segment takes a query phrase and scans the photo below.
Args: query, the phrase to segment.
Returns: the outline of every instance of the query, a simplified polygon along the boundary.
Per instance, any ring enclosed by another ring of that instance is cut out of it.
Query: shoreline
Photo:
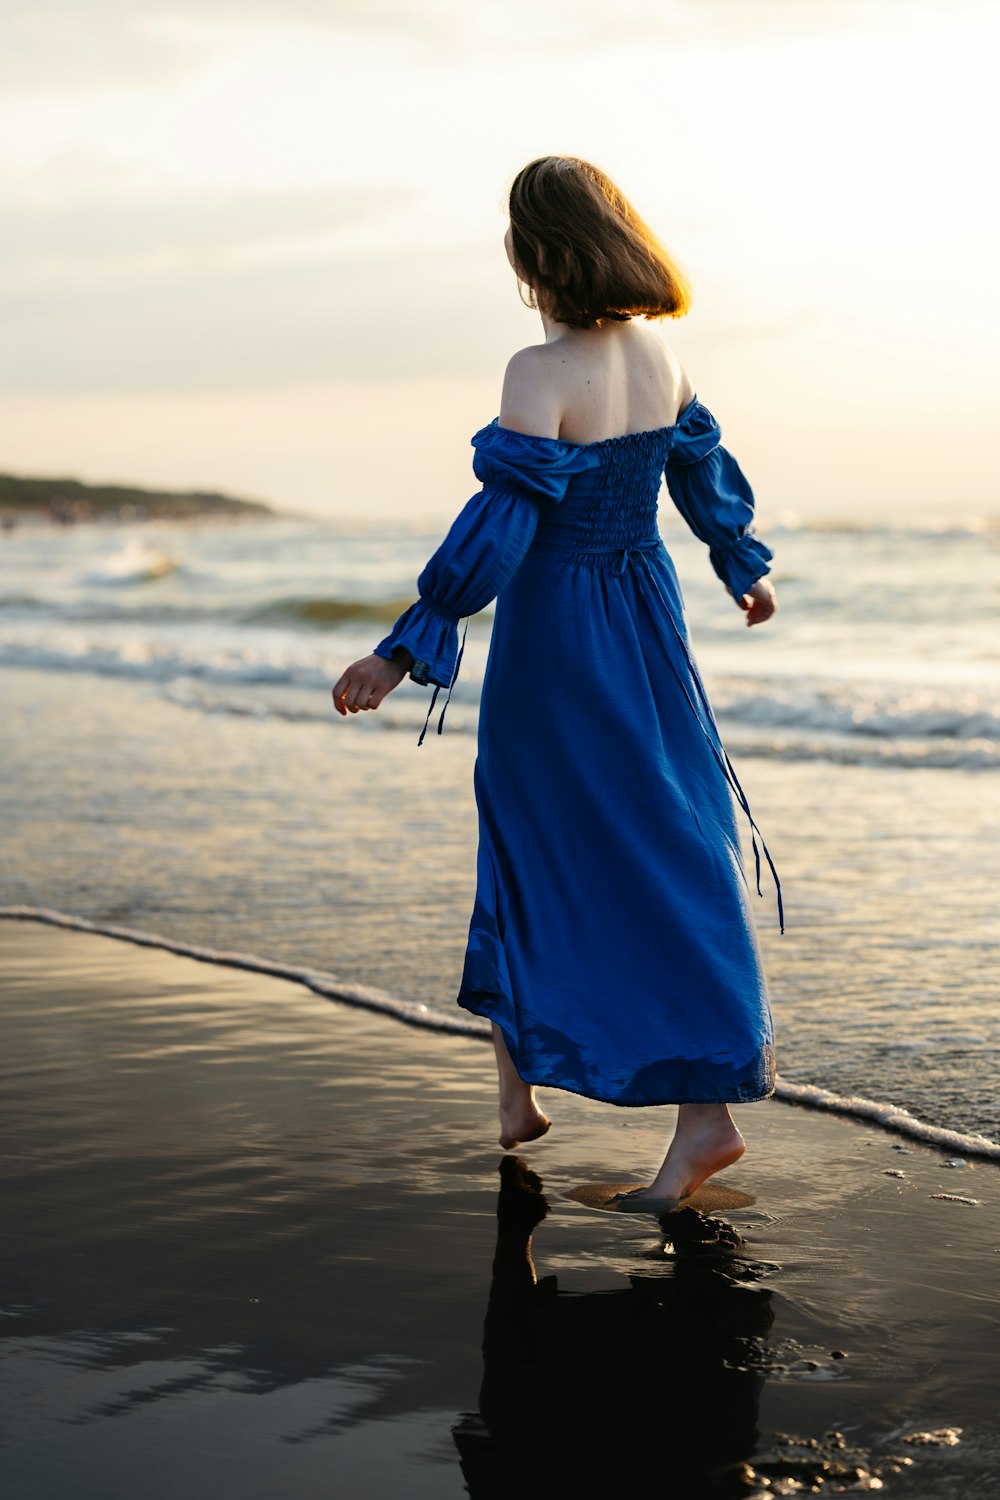
[[[12,537],[22,531],[51,532],[55,535],[83,526],[110,529],[120,526],[162,525],[168,523],[191,526],[207,520],[222,520],[227,523],[248,522],[252,520],[283,520],[287,515],[293,520],[309,520],[313,518],[293,511],[277,510],[261,501],[259,511],[251,507],[259,502],[246,501],[246,511],[242,506],[233,509],[204,507],[200,510],[159,510],[127,504],[105,510],[69,511],[54,510],[46,505],[15,510],[0,504],[0,537]]]
[[[324,971],[226,950],[217,950],[114,924],[93,923],[89,919],[43,907],[13,905],[0,907],[0,921],[36,922],[168,952],[200,962],[267,975],[301,985],[326,999],[367,1009],[407,1025],[442,1033],[491,1039],[489,1024],[473,1018],[436,1012],[423,1003],[408,1001],[374,987],[350,983]],[[782,1102],[868,1122],[890,1132],[972,1158],[1000,1161],[1000,1143],[976,1134],[960,1132],[925,1121],[892,1104],[859,1096],[844,1096],[818,1086],[791,1082],[778,1075],[772,1097]]]
[[[281,979],[33,921],[0,925],[7,1236],[0,1258],[6,1291],[2,1373],[11,1439],[0,1463],[13,1493],[118,1497],[298,1496],[486,1497],[500,1492],[606,1494],[626,1461],[630,1486],[665,1485],[680,1497],[759,1497],[821,1482],[829,1494],[877,1488],[913,1500],[986,1492],[1000,1470],[996,1276],[1000,1215],[995,1164],[967,1159],[950,1169],[939,1148],[897,1140],[869,1123],[772,1101],[733,1107],[749,1152],[676,1213],[656,1217],[599,1211],[603,1188],[641,1175],[661,1154],[673,1107],[622,1112],[555,1090],[541,1091],[554,1129],[515,1155],[497,1147],[493,1060],[478,1038],[412,1028]]]

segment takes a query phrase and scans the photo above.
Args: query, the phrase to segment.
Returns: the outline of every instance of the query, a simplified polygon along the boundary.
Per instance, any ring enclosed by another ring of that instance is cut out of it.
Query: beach
[[[765,632],[741,632],[693,540],[666,527],[719,726],[782,878],[787,930],[778,934],[772,889],[753,901],[775,1019],[778,1090],[767,1103],[733,1107],[748,1154],[665,1221],[605,1208],[613,1189],[649,1178],[672,1131],[674,1109],[617,1109],[550,1089],[540,1099],[555,1124],[544,1140],[506,1155],[498,1148],[493,1059],[485,1023],[454,1005],[475,885],[474,737],[490,615],[474,618],[446,726],[417,747],[428,694],[407,682],[379,714],[337,720],[328,693],[345,663],[369,650],[406,599],[436,537],[429,529],[275,521],[73,528],[7,535],[0,593],[0,821],[0,984],[4,1034],[3,1488],[21,1500],[241,1495],[486,1497],[661,1491],[681,1498],[873,1490],[928,1500],[984,1492],[1000,1475],[996,1399],[1000,1012],[997,1007],[997,665],[981,559],[996,530],[838,532],[777,526],[783,611]],[[926,616],[930,587],[952,623]],[[852,589],[831,590],[854,560]]]
[[[658,1490],[681,1497],[869,1490],[925,1499],[987,1492],[1000,1473],[995,1394],[1000,1362],[998,1162],[959,1157],[878,1127],[774,1100],[733,1108],[749,1148],[742,1160],[663,1221],[591,1208],[613,1184],[643,1181],[672,1126],[673,1109],[619,1110],[551,1089],[540,1096],[555,1125],[543,1140],[506,1155],[497,1147],[492,1052],[483,1038],[441,1034],[313,994],[298,984],[37,922],[0,922],[4,1053],[4,1492],[21,1497],[216,1496],[460,1496]]]

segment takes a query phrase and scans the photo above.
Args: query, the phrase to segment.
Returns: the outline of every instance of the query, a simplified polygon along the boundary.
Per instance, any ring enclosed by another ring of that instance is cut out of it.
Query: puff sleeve
[[[420,598],[399,617],[390,633],[375,648],[375,653],[391,659],[395,648],[404,647],[415,660],[409,676],[421,683],[450,688],[458,667],[458,621],[482,610],[498,595],[520,565],[534,537],[541,506],[561,502],[572,474],[586,464],[585,451],[553,439],[534,437],[500,427],[496,419],[472,437],[474,473],[483,487],[468,501],[416,581]]]
[[[671,499],[693,533],[710,546],[709,558],[715,573],[738,600],[754,583],[769,572],[773,551],[753,534],[754,495],[734,456],[721,444],[721,430],[712,413],[696,397],[676,429],[664,470]]]

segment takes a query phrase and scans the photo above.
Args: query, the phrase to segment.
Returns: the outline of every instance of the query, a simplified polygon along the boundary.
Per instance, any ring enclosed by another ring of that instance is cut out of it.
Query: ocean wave
[[[949,688],[908,684],[901,686],[860,681],[797,679],[791,684],[763,677],[748,691],[745,678],[735,682],[721,678],[713,687],[712,700],[716,713],[742,725],[781,729],[805,729],[874,738],[903,739],[941,738],[982,741],[1000,738],[1000,715],[995,697],[971,688]]]
[[[821,760],[836,764],[899,769],[950,769],[982,771],[1000,770],[1000,744],[990,741],[948,741],[925,744],[914,741],[835,741],[829,738],[764,738],[740,733],[721,720],[726,746],[732,755],[790,762]],[[252,698],[218,692],[202,684],[184,681],[164,685],[161,696],[178,706],[203,713],[288,722],[330,722],[330,705],[325,694],[315,708],[259,696]],[[413,732],[423,725],[426,709],[424,699],[404,705],[400,699],[390,699],[381,707],[374,722],[384,730]],[[464,702],[458,697],[449,710],[446,733],[476,733],[477,716],[470,696]]]
[[[43,609],[49,607],[46,601],[34,595],[14,593],[0,596],[0,610],[28,610]]]
[[[265,685],[328,690],[344,665],[341,651],[328,661],[324,650],[299,648],[294,642],[260,640],[246,643],[221,636],[214,641],[183,636],[178,639],[100,636],[90,638],[64,623],[42,635],[12,635],[0,640],[0,666],[78,672],[166,683],[182,679],[225,685]],[[477,701],[482,677],[470,652],[466,656],[453,696],[459,702]]]
[[[924,742],[914,741],[848,741],[826,737],[780,738],[763,739],[733,732],[723,719],[720,725],[729,754],[789,762],[821,760],[839,765],[889,769],[944,769],[978,771],[1000,771],[1000,744],[989,740]]]
[[[316,628],[333,628],[352,621],[364,622],[369,621],[391,625],[414,600],[413,596],[403,599],[366,600],[335,597],[314,597],[277,599],[243,612],[240,616],[241,623],[256,625],[273,623],[307,625]]]
[[[729,752],[786,761],[825,760],[846,765],[986,771],[1000,769],[1000,716],[994,696],[966,687],[885,686],[862,681],[760,678],[755,682],[723,676],[710,680],[710,697]],[[65,627],[39,636],[0,640],[0,666],[94,674],[159,683],[164,696],[182,707],[203,712],[302,721],[327,719],[329,688],[343,664],[285,642],[218,640],[92,639]],[[453,729],[474,729],[482,678],[483,652],[467,652],[448,717]],[[424,719],[428,693],[407,688],[377,716],[382,728],[408,730]]]
[[[810,517],[794,511],[783,510],[761,517],[759,525],[762,532],[766,529],[768,535],[791,533],[898,538],[910,540],[938,540],[1000,537],[1000,513],[963,517],[957,521],[953,516],[932,514],[896,520],[890,517]]]
[[[142,539],[133,537],[117,552],[82,573],[77,581],[88,586],[127,586],[159,580],[177,571],[180,566],[179,561],[167,552],[150,546]]]
[[[734,731],[780,731],[808,735],[828,735],[867,742],[904,741],[974,742],[978,750],[1000,740],[1000,715],[995,694],[964,686],[889,684],[852,679],[711,677],[710,695],[715,715]],[[165,681],[192,677],[206,682],[325,687],[331,665],[289,643],[242,643],[231,640],[89,638],[63,625],[44,634],[12,636],[0,641],[0,665],[76,671]],[[468,652],[454,695],[460,700],[478,697],[480,674]]]
[[[331,681],[324,680],[322,692],[315,692],[311,703],[288,693],[284,698],[257,693],[254,697],[243,695],[238,690],[220,691],[196,681],[184,680],[163,685],[160,697],[179,707],[211,715],[219,714],[264,721],[330,724],[334,714],[330,694]],[[366,715],[366,723],[381,730],[417,733],[424,724],[430,695],[416,697],[393,696],[381,705],[376,716]],[[447,716],[447,732],[454,734],[473,734],[477,731],[478,714],[471,695],[461,700],[456,691]]]
[[[11,640],[0,643],[0,666],[69,671],[164,682],[186,677],[211,680],[221,683],[315,686],[326,684],[328,674],[313,665],[301,663],[284,652],[259,649],[211,648],[196,644],[178,645],[135,640],[127,642],[94,642],[72,636],[39,642]]]
[[[162,623],[220,625],[265,629],[269,627],[331,631],[354,624],[371,624],[382,628],[392,625],[401,613],[413,603],[415,596],[371,599],[332,596],[298,597],[270,599],[248,605],[221,598],[214,602],[197,599],[128,598],[95,596],[71,597],[57,602],[29,594],[11,594],[0,597],[0,609],[13,613],[47,610],[55,623],[107,623],[130,622],[137,625],[154,625]],[[139,574],[97,572],[83,575],[83,580],[107,586],[144,582],[180,570],[180,563],[156,571],[152,563]],[[483,611],[483,619],[489,618],[492,610]]]
[[[0,907],[0,919],[35,921],[175,953],[198,961],[265,974],[303,986],[328,999],[374,1011],[396,1021],[438,1032],[490,1039],[490,1022],[472,1015],[452,1016],[370,986],[349,983],[328,972],[274,961],[253,955],[195,945],[115,924],[104,924],[44,907],[19,905]],[[1000,1160],[1000,1143],[980,1135],[960,1132],[924,1121],[892,1103],[854,1095],[840,1095],[817,1086],[777,1079],[773,1097],[793,1104],[824,1110],[878,1125],[892,1133],[969,1156]]]

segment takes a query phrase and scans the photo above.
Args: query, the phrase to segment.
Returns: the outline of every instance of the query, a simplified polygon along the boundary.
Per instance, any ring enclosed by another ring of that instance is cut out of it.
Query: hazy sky
[[[0,22],[0,469],[227,489],[316,513],[451,516],[472,491],[470,434],[496,414],[506,358],[542,335],[537,315],[522,307],[502,247],[506,187],[525,160],[552,151],[588,156],[612,174],[686,268],[695,287],[692,313],[660,324],[754,485],[763,517],[790,510],[831,515],[914,506],[943,513],[1000,512],[994,438],[1000,317],[995,88],[1000,52],[1000,12],[989,0],[389,0],[6,0]]]

